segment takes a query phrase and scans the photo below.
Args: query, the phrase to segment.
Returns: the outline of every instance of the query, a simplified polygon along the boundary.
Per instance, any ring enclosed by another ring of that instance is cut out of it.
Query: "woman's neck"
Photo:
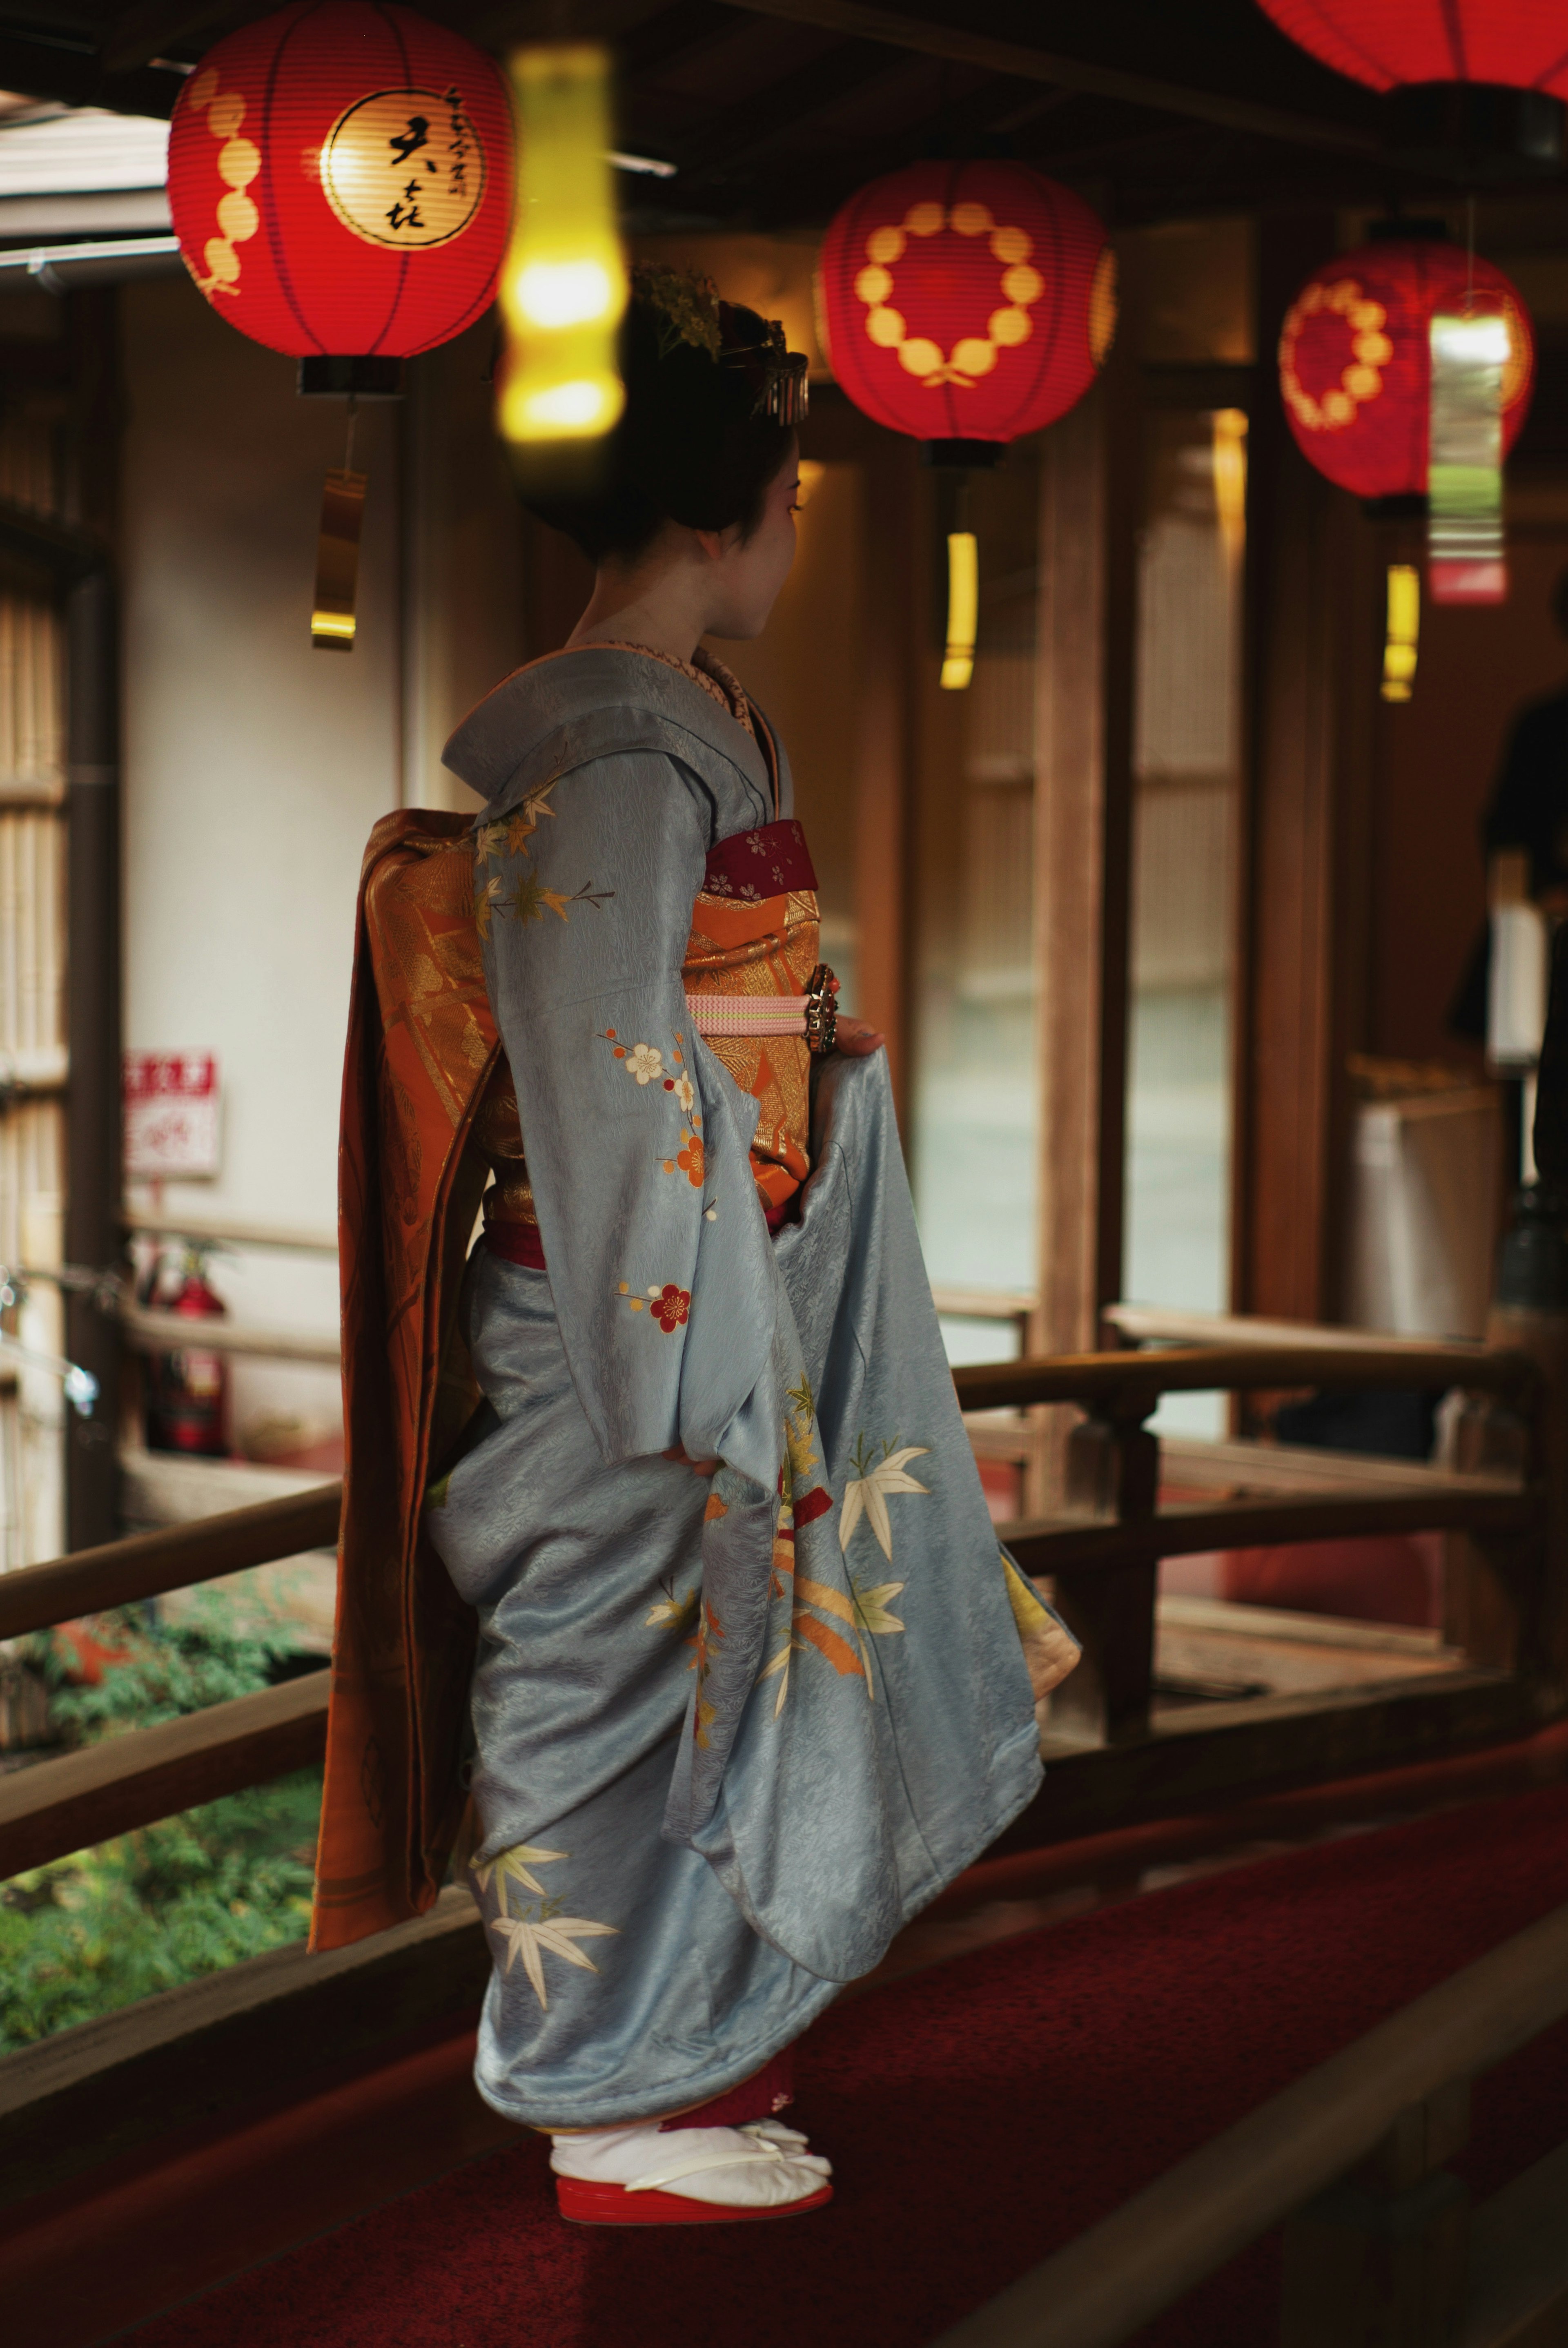
[[[654,578],[600,568],[588,605],[568,642],[568,650],[594,643],[616,642],[635,644],[690,664],[704,629],[704,623],[682,565],[663,567]]]

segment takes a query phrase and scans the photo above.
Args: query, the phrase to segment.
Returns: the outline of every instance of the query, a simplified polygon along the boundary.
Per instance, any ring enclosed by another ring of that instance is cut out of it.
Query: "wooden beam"
[[[138,0],[138,4],[119,12],[104,35],[99,52],[104,67],[111,73],[126,73],[149,65],[154,57],[167,54],[191,36],[205,34],[232,15],[231,0]]]
[[[1526,1405],[1537,1391],[1539,1372],[1522,1352],[1471,1350],[1403,1341],[1384,1349],[1352,1341],[1344,1345],[1203,1345],[1136,1353],[1103,1352],[1029,1357],[1019,1361],[959,1366],[952,1375],[964,1412],[1073,1401],[1121,1418],[1151,1415],[1159,1395],[1174,1392],[1276,1390],[1304,1387],[1469,1389],[1493,1393]]]
[[[941,2337],[940,2348],[1112,2348],[1377,2147],[1405,2113],[1452,2082],[1493,2066],[1568,2013],[1568,1908],[1563,1908],[1453,1976],[1249,2115]]]
[[[1018,79],[1040,82],[1276,139],[1363,153],[1378,152],[1374,134],[1361,128],[1296,114],[1222,93],[1194,90],[1118,67],[998,39],[976,31],[864,4],[866,0],[726,0],[726,5],[917,52]]]
[[[108,1738],[79,1752],[0,1777],[0,1881],[149,1823],[311,1765],[324,1755],[329,1673],[323,1670],[169,1722]]]
[[[335,1547],[343,1487],[337,1482],[230,1512],[140,1534],[0,1576],[0,1641],[316,1548]]]
[[[0,88],[39,99],[59,99],[69,105],[92,105],[128,114],[168,119],[182,83],[181,76],[163,70],[140,69],[125,74],[107,73],[87,38],[29,38],[25,32],[0,35]]]

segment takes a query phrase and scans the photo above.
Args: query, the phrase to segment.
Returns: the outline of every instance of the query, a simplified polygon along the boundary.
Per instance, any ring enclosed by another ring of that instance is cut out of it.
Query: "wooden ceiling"
[[[886,7],[852,0],[424,0],[423,11],[499,53],[520,38],[600,37],[620,59],[622,146],[675,164],[674,177],[627,182],[638,227],[818,227],[855,185],[904,162],[932,155],[998,154],[1029,161],[1083,190],[1112,221],[1130,223],[1230,211],[1381,202],[1426,191],[1395,174],[1379,157],[1377,101],[1370,93],[1321,68],[1276,32],[1252,0],[900,0]],[[0,88],[49,98],[167,116],[186,67],[233,26],[271,12],[243,0],[0,0]]]

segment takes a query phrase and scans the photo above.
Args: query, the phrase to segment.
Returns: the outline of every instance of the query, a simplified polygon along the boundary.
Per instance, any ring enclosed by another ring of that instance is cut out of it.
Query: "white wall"
[[[343,461],[344,403],[296,396],[293,362],[249,342],[212,312],[187,281],[128,286],[122,297],[127,418],[123,458],[126,763],[126,1042],[134,1047],[215,1049],[225,1086],[222,1170],[217,1181],[168,1185],[164,1210],[323,1232],[335,1228],[337,1117],[359,863],[371,825],[402,798],[443,804],[437,746],[468,702],[519,657],[515,512],[488,428],[485,327],[420,367],[414,424],[395,403],[361,407],[354,461],[369,478],[355,648],[350,655],[313,650],[308,629],[323,473]],[[335,1265],[326,1259],[247,1251],[217,1262],[214,1281],[241,1319],[333,1328],[337,1319]],[[236,1425],[265,1408],[333,1415],[332,1374],[256,1368],[237,1375]],[[400,512],[400,475],[412,482],[417,510],[407,528]]]

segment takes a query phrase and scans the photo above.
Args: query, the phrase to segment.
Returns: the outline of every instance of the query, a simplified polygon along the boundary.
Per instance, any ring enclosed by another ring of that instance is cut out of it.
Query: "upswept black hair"
[[[596,565],[610,556],[635,561],[668,519],[692,528],[719,530],[737,526],[748,539],[761,521],[766,492],[790,453],[794,428],[766,411],[763,352],[768,345],[769,324],[750,308],[717,302],[706,282],[665,270],[638,271],[618,340],[626,407],[609,441],[597,486],[575,492],[530,491],[523,500],[530,511],[568,535]]]

